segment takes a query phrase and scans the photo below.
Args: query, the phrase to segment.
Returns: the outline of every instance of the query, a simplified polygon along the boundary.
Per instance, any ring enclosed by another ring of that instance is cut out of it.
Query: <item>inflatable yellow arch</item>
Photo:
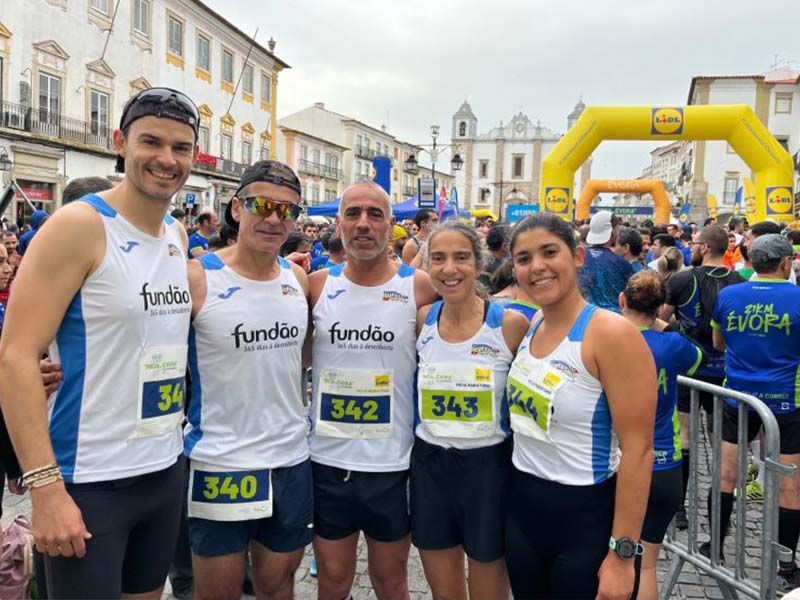
[[[766,128],[748,105],[704,105],[668,107],[587,107],[573,127],[566,133],[543,160],[540,196],[540,210],[571,219],[573,212],[573,189],[575,172],[603,140],[725,140],[752,170],[755,193],[752,215],[754,221],[769,219],[791,222],[793,218],[793,166],[791,157]]]
[[[639,179],[635,180],[627,179],[622,180],[590,179],[586,183],[581,193],[576,209],[576,220],[589,219],[592,200],[601,192],[622,192],[638,194],[651,193],[655,209],[654,214],[656,223],[663,224],[669,223],[670,211],[670,203],[662,181],[653,179]]]

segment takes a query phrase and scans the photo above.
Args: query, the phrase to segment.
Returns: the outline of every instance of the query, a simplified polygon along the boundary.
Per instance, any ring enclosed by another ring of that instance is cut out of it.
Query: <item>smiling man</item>
[[[363,531],[367,540],[369,573],[377,597],[386,600],[408,599],[407,566],[410,526],[407,491],[410,454],[413,440],[414,376],[416,369],[416,315],[419,307],[433,302],[436,294],[426,273],[389,261],[388,250],[392,232],[392,215],[388,194],[375,183],[358,183],[347,188],[342,197],[336,222],[347,254],[345,262],[309,276],[310,300],[315,331],[312,348],[313,384],[311,455],[314,479],[314,548],[318,562],[319,600],[340,600],[348,596],[356,570],[356,556],[359,533]]]
[[[188,288],[185,231],[167,213],[171,199],[189,176],[196,152],[198,116],[196,105],[181,92],[165,88],[150,88],[128,100],[113,139],[124,180],[110,190],[86,196],[56,211],[32,242],[15,282],[0,350],[0,392],[4,414],[24,472],[23,481],[31,491],[36,548],[47,555],[48,595],[57,598],[117,598],[124,594],[137,594],[139,598],[159,598],[178,535],[184,475],[181,428],[191,302]],[[49,355],[63,366],[63,384],[47,402],[39,371],[39,358],[50,344]]]

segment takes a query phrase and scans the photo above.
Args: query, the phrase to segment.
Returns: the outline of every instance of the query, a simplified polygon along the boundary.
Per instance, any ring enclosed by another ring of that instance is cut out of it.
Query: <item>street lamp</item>
[[[432,140],[432,145],[426,145],[418,146],[420,150],[426,152],[431,156],[432,162],[432,169],[431,167],[432,178],[435,182],[435,173],[436,163],[440,154],[445,150],[452,149],[454,152],[450,162],[452,170],[457,171],[461,170],[464,162],[457,150],[457,146],[453,145],[440,145],[436,143],[440,132],[440,127],[437,125],[430,125],[430,132]],[[412,152],[405,161],[405,169],[412,172],[416,170],[418,166],[418,161]]]
[[[5,147],[0,147],[0,171],[9,171],[12,166],[12,162],[9,158],[7,151]]]

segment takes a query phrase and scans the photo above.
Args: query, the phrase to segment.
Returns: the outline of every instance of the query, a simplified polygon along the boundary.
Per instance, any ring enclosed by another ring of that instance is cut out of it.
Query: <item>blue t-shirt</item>
[[[684,266],[691,266],[691,255],[692,251],[690,246],[681,246],[679,248],[683,255],[684,261]]]
[[[791,413],[800,406],[800,288],[785,280],[756,278],[746,282],[727,287],[720,292],[712,316],[712,327],[720,330],[726,345],[725,363],[726,387],[752,395],[765,402],[775,414]],[[736,406],[736,400],[725,399],[730,405]]]
[[[658,397],[655,421],[653,470],[657,471],[669,469],[680,464],[682,459],[680,436],[676,407],[677,397],[677,376],[684,374],[690,376],[694,374],[702,359],[702,353],[700,349],[678,333],[674,332],[661,332],[645,329],[642,333],[653,355],[656,364]]]
[[[523,300],[513,300],[504,306],[504,310],[513,310],[521,314],[526,317],[529,322],[539,309],[539,306]]]
[[[619,295],[624,289],[633,272],[633,268],[629,262],[609,249],[601,246],[591,246],[585,249],[585,262],[580,271],[580,288],[584,298],[587,302],[608,310],[619,313],[620,311],[618,300]]]
[[[189,256],[192,257],[192,250],[199,248],[205,251],[209,250],[208,249],[208,238],[204,237],[198,230],[189,236],[188,240],[188,244]]]
[[[325,268],[328,262],[330,257],[328,253],[323,253],[311,259],[310,271],[313,272]]]
[[[646,268],[641,262],[637,260],[629,263],[631,266],[634,274]]]

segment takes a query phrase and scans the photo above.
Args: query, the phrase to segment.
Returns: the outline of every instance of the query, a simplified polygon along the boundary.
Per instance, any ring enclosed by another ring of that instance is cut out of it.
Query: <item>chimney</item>
[[[272,53],[274,51],[276,44],[275,40],[271,37],[269,41],[268,42],[269,51]]]
[[[324,109],[325,107],[324,102],[315,102],[314,105],[315,108]]]
[[[381,129],[384,134],[387,130],[387,128],[385,124],[384,124],[382,126],[381,124]]]

